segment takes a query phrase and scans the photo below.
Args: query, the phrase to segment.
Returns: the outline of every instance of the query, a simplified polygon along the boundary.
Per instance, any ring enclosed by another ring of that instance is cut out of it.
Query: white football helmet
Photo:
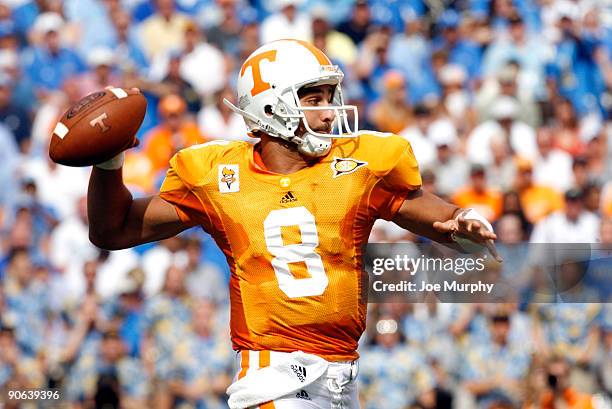
[[[224,99],[224,103],[244,118],[249,131],[261,131],[271,136],[281,138],[296,144],[300,152],[309,156],[322,156],[329,151],[333,138],[357,137],[358,112],[356,106],[345,105],[340,84],[344,76],[341,70],[331,62],[323,52],[309,43],[298,40],[287,39],[271,42],[260,47],[248,57],[241,69],[237,83],[238,107]],[[314,107],[301,107],[297,91],[304,86],[310,87],[325,84],[335,85],[332,104],[328,106]],[[308,110],[334,110],[335,116],[332,133],[315,132],[308,123],[303,112]],[[307,132],[302,135],[295,135],[301,119]],[[348,111],[353,111],[353,126],[349,125]]]

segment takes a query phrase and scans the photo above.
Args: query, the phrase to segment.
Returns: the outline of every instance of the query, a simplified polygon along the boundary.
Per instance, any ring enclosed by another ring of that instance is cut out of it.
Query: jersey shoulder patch
[[[235,160],[249,144],[243,141],[236,141],[214,140],[201,144],[197,144],[181,150],[172,157],[170,161],[171,166],[184,183],[190,186],[196,186],[205,183],[213,171],[216,178],[217,166],[215,165]]]
[[[335,145],[333,155],[346,158],[350,158],[362,161],[367,162],[367,167],[375,176],[382,177],[389,173],[395,166],[400,159],[406,160],[405,155],[409,161],[411,159],[416,167],[416,162],[409,142],[401,136],[395,134],[372,131],[360,131],[357,138],[345,139],[339,139]]]

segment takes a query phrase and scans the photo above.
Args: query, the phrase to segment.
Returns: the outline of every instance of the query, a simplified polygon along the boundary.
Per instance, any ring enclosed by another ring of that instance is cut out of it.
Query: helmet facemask
[[[323,78],[303,84],[297,84],[290,87],[280,98],[281,104],[285,106],[277,115],[283,119],[291,122],[291,128],[295,130],[290,140],[297,145],[300,152],[308,156],[323,156],[331,149],[332,138],[351,138],[357,136],[358,116],[357,107],[350,105],[345,105],[340,83],[342,78],[342,73],[333,77]],[[331,105],[323,106],[303,106],[300,101],[299,91],[305,88],[312,88],[323,85],[334,85]],[[317,131],[309,123],[306,117],[306,111],[334,111],[334,116],[329,133]],[[295,122],[299,127],[300,120],[305,130],[300,136],[295,133],[299,130],[294,127]],[[353,126],[350,125],[349,111],[353,114]]]

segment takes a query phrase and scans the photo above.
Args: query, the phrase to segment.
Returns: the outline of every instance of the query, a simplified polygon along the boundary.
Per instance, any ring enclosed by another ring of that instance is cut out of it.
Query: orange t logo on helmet
[[[271,62],[276,61],[276,50],[270,50],[256,55],[246,61],[243,65],[241,69],[241,76],[243,76],[247,68],[251,67],[252,71],[253,83],[253,87],[251,90],[251,95],[254,96],[268,89],[271,87],[269,83],[264,81],[261,77],[260,64],[262,60],[266,59]]]

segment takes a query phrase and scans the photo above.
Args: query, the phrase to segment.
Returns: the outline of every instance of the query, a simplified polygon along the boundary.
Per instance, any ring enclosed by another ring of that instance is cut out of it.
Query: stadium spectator
[[[33,27],[34,32],[42,36],[41,44],[30,48],[24,55],[23,59],[26,73],[32,80],[38,91],[43,95],[51,91],[59,89],[64,81],[74,75],[82,73],[86,70],[86,65],[74,50],[63,46],[60,31],[64,25],[64,20],[59,14],[48,12],[38,16]]]
[[[565,210],[554,213],[536,224],[530,239],[531,243],[596,243],[598,236],[599,224],[600,222],[598,217],[584,209],[584,195],[582,191],[577,189],[570,189],[565,194]]]
[[[487,220],[494,221],[501,215],[502,198],[500,192],[488,186],[485,168],[481,165],[476,164],[471,167],[469,184],[455,192],[452,198],[454,203],[463,208],[473,208],[487,217]]]
[[[481,66],[481,52],[477,44],[474,43],[464,36],[459,26],[461,25],[461,18],[457,11],[452,9],[447,9],[441,14],[436,22],[437,26],[441,32],[439,36],[433,40],[433,49],[445,51],[448,55],[448,62],[462,66],[466,72],[468,79],[473,80],[480,74]]]
[[[593,407],[592,401],[592,397],[586,394],[579,392],[572,383],[570,378],[571,368],[569,364],[564,358],[558,356],[550,359],[546,366],[547,379],[547,383],[546,387],[532,407],[538,407],[544,409],[551,409],[562,405],[571,409],[589,409]]]
[[[597,359],[598,364],[598,368],[597,368],[602,389],[610,393],[612,390],[612,361],[610,358],[612,355],[612,319],[610,311],[610,307],[608,304],[606,314],[607,312],[608,317],[604,317],[604,322],[602,326],[602,332],[603,344],[600,353],[601,359]]]
[[[311,42],[312,40],[312,22],[310,16],[299,11],[298,8],[303,2],[303,0],[276,0],[276,11],[261,22],[261,39],[262,43],[283,39],[290,38]]]
[[[469,164],[458,155],[458,139],[456,130],[454,126],[450,121],[441,119],[434,122],[429,126],[428,133],[428,140],[434,143],[436,155],[434,161],[423,165],[424,169],[430,169],[435,176],[435,181],[436,191],[444,195],[449,197],[456,191],[459,186],[463,186],[468,181]]]
[[[184,348],[184,353],[179,358],[180,375],[168,382],[168,388],[175,401],[192,403],[214,407],[224,405],[225,392],[231,381],[230,375],[233,369],[232,352],[229,346],[229,341],[226,337],[217,335],[215,331],[216,306],[207,299],[200,299],[193,304],[192,311],[191,331],[178,348]]]
[[[566,152],[560,149],[554,147],[555,136],[550,128],[540,128],[537,132],[538,158],[534,161],[533,178],[535,183],[553,188],[560,192],[565,192],[572,186],[574,177],[572,173],[572,157]]]
[[[514,98],[506,96],[500,96],[493,104],[491,111],[494,120],[487,121],[479,125],[473,130],[468,139],[467,146],[467,157],[473,162],[488,165],[492,162],[491,140],[501,136],[512,152],[524,158],[532,160],[536,157],[537,151],[536,138],[534,129],[517,119],[518,111],[518,103]]]
[[[411,121],[412,117],[412,108],[407,104],[406,86],[406,82],[402,74],[399,71],[391,70],[385,73],[382,79],[384,91],[383,95],[374,103],[369,111],[370,115],[370,122],[374,125],[377,130],[398,133],[404,129]]]
[[[98,254],[98,250],[88,239],[87,204],[86,197],[81,197],[78,201],[77,211],[76,215],[63,219],[51,235],[49,249],[49,258],[54,267],[62,274],[66,291],[66,295],[70,294],[70,302],[75,302],[81,298],[85,292],[85,278],[83,275],[83,267],[87,261],[97,258]]]
[[[15,333],[16,329],[16,323],[11,321],[9,314],[0,316],[0,350],[3,352],[0,355],[0,385],[3,385],[3,392],[10,390],[33,388],[40,388],[45,386],[44,368],[40,361],[35,357],[27,356],[21,349],[16,341]]]
[[[25,209],[31,218],[32,244],[31,250],[33,254],[40,255],[40,249],[46,248],[49,238],[49,234],[57,225],[59,221],[55,212],[52,208],[43,204],[40,200],[38,193],[38,189],[34,180],[26,178],[22,180],[19,193],[14,191],[17,210],[19,212]]]
[[[404,408],[407,402],[412,402],[417,399],[417,396],[435,387],[435,379],[416,348],[405,345],[402,341],[403,335],[395,318],[387,315],[382,315],[376,323],[375,330],[374,347],[368,348],[362,358],[360,370],[360,379],[362,383],[362,392],[365,402],[364,408]]]
[[[510,329],[510,316],[505,311],[498,311],[491,315],[489,322],[491,337],[490,341],[482,341],[471,344],[469,349],[465,351],[465,368],[462,376],[463,380],[463,386],[474,395],[478,403],[478,407],[485,408],[497,401],[509,402],[515,404],[520,392],[520,380],[526,375],[530,362],[529,352],[521,345],[512,344],[509,339]]]
[[[42,282],[34,278],[34,268],[31,256],[26,247],[14,247],[9,253],[6,269],[6,275],[2,283],[3,291],[9,311],[13,313],[16,319],[14,323],[15,338],[22,352],[26,355],[33,357],[39,353],[44,345],[44,323],[47,306],[46,302],[48,294],[47,289]]]
[[[529,76],[516,60],[512,60],[498,70],[495,76],[484,80],[484,84],[477,93],[475,103],[478,115],[480,121],[490,120],[492,104],[499,96],[507,96],[515,98],[519,103],[518,119],[523,122],[532,127],[536,127],[540,126],[542,119],[541,109],[536,100],[532,88],[523,87],[519,82],[523,77]]]
[[[178,354],[184,353],[178,346],[185,340],[189,333],[191,320],[192,319],[190,305],[192,301],[185,289],[185,271],[173,265],[166,270],[163,290],[146,301],[144,309],[143,328],[145,334],[143,338],[142,351],[143,361],[146,370],[153,382],[166,382],[172,379],[180,362]],[[153,398],[163,400],[167,395],[165,390],[161,388],[154,390]]]
[[[227,80],[226,76],[227,70],[225,58],[222,52],[212,45],[206,42],[201,36],[199,28],[194,23],[188,23],[185,28],[185,32],[183,54],[180,66],[180,71],[182,78],[193,86],[200,96],[205,97],[209,97],[224,86]]]
[[[216,265],[205,260],[203,262],[202,251],[202,242],[195,237],[187,239],[185,246],[185,250],[187,257],[185,269],[187,273],[186,281],[186,285],[190,294],[195,298],[212,300],[217,304],[223,304],[228,298],[226,284],[222,273]]]
[[[580,140],[579,133],[579,121],[575,110],[571,102],[567,99],[562,98],[554,103],[554,120],[553,131],[555,135],[555,146],[567,152],[573,156],[577,156],[583,154],[585,149],[584,143]]]
[[[424,34],[426,27],[425,21],[409,12],[402,16],[404,19],[404,31],[394,34],[391,39],[389,47],[389,61],[392,66],[403,73],[405,78],[409,79],[408,83],[411,102],[421,102],[424,97],[430,92],[434,92],[432,74],[427,68],[427,64],[429,59],[429,48],[428,41]],[[411,55],[409,59],[405,58],[406,55]]]
[[[244,4],[240,4],[240,0],[216,0],[215,5],[221,16],[219,20],[206,30],[205,35],[210,44],[228,54],[232,56],[237,57],[240,47],[240,34],[242,30],[243,23],[239,17],[238,11],[239,7],[244,7]]]
[[[533,180],[533,167],[530,161],[518,158],[517,163],[517,169],[514,184],[514,188],[519,194],[521,206],[525,213],[527,220],[531,223],[537,223],[551,213],[563,208],[563,202],[561,194],[555,190],[549,187],[536,184]]]
[[[12,78],[9,77],[7,73],[0,72],[0,121],[7,126],[14,137],[16,145],[23,151],[27,150],[26,146],[29,142],[31,135],[31,121],[28,112],[22,107],[16,104],[13,100],[13,92],[14,84]]]
[[[112,22],[112,17],[113,9],[117,8],[116,1],[81,0],[64,2],[63,10],[67,21],[71,22],[75,27],[75,31],[79,34],[75,46],[80,55],[87,56],[91,50],[98,48],[111,48],[113,44],[114,29]]]
[[[191,21],[185,24],[184,41],[181,47],[167,51],[153,59],[149,77],[154,81],[166,78],[165,82],[170,82],[176,85],[180,82],[186,82],[198,93],[199,98],[210,96],[225,85],[227,68],[224,55],[218,49],[202,40],[199,28]],[[195,95],[186,94],[190,102],[196,99]],[[162,88],[160,93],[162,96],[170,92]],[[181,79],[176,78],[176,64],[178,64],[178,72]],[[186,88],[180,83],[181,88]]]
[[[490,142],[490,148],[492,155],[492,163],[487,166],[487,180],[490,185],[502,190],[505,191],[509,190],[513,185],[516,172],[516,167],[515,160],[512,156],[512,152],[510,147],[501,135],[495,135]]]
[[[14,196],[18,190],[17,166],[18,164],[18,147],[12,134],[3,124],[0,124],[0,162],[2,165],[0,168],[0,183],[4,188],[0,190],[0,226],[4,226],[6,221],[6,216],[12,210],[11,206],[14,200]]]
[[[148,67],[148,62],[133,24],[130,14],[124,10],[120,9],[112,13],[112,21],[114,25],[115,33],[115,38],[113,44],[113,49],[118,62],[122,68],[127,70],[131,69],[137,71],[142,75]]]
[[[556,90],[563,98],[568,98],[576,111],[582,114],[600,110],[600,101],[597,95],[601,95],[606,86],[600,69],[600,65],[596,62],[595,58],[601,46],[601,40],[587,31],[582,30],[579,11],[574,12],[563,12],[558,21],[561,34],[555,45],[553,60],[547,71],[550,87]]]
[[[455,64],[446,64],[437,72],[437,78],[441,87],[441,106],[443,113],[451,119],[461,134],[472,129],[475,122],[475,114],[471,106],[471,97],[468,91],[465,87],[466,85],[467,75],[465,70],[461,65]]]
[[[382,95],[383,91],[382,79],[387,71],[392,69],[388,60],[388,50],[390,35],[388,31],[383,29],[378,29],[367,36],[360,50],[360,54],[358,58],[359,64],[354,65],[354,72],[359,81],[364,94],[365,100],[368,106]]]
[[[546,96],[545,79],[545,67],[552,57],[552,51],[549,45],[539,37],[534,36],[528,31],[522,17],[515,11],[508,19],[508,37],[501,36],[488,47],[483,57],[482,70],[484,75],[492,77],[498,74],[508,62],[515,61],[521,68],[521,76],[519,80],[521,89],[532,93],[531,97],[541,101]]]
[[[330,24],[329,19],[331,10],[322,4],[316,6],[311,9],[310,13],[312,20],[313,44],[324,52],[332,61],[332,62],[344,67],[354,64],[357,56],[357,49],[351,39],[345,34],[335,30]]]
[[[183,98],[187,105],[187,111],[191,114],[196,114],[201,109],[202,103],[202,96],[199,94],[191,83],[185,80],[181,72],[181,68],[184,56],[182,53],[176,53],[172,52],[168,57],[169,58],[167,72],[166,76],[163,79],[152,91],[162,97],[169,94],[176,94]]]
[[[144,141],[143,152],[150,161],[152,168],[152,173],[156,174],[165,168],[169,160],[176,152],[185,147],[204,142],[204,140],[196,124],[187,114],[187,107],[185,102],[180,96],[173,94],[169,94],[161,99],[158,106],[158,111],[162,121],[159,125],[147,133],[143,139]]]
[[[112,50],[108,48],[100,48],[91,49],[87,55],[86,61],[91,70],[79,76],[76,80],[79,91],[79,95],[83,97],[89,94],[109,86],[119,87],[123,86],[122,80],[115,69],[116,63],[114,54]]]
[[[147,377],[139,361],[125,355],[125,345],[116,330],[108,329],[101,334],[101,340],[96,343],[97,345],[86,352],[78,361],[73,369],[70,381],[72,402],[79,402],[84,405],[93,404],[100,405],[104,402],[108,404],[114,401],[129,409],[143,407],[146,401],[149,386]]]
[[[415,156],[419,158],[419,165],[423,168],[429,168],[436,157],[436,152],[434,142],[430,140],[428,131],[434,119],[434,115],[431,108],[424,104],[418,104],[413,109],[413,119],[407,128],[403,129],[399,134],[410,142],[412,148]]]
[[[354,4],[350,18],[338,24],[338,31],[345,34],[350,37],[354,44],[359,47],[368,34],[370,27],[372,24],[369,2],[365,0],[357,0]]]
[[[176,5],[174,0],[154,0],[155,13],[147,18],[139,24],[139,28],[140,40],[146,55],[148,59],[152,60],[165,54],[173,50],[177,50],[183,47],[185,39],[184,35],[186,28],[191,21],[189,16],[177,10]]]
[[[575,187],[579,189],[584,189],[590,184],[591,180],[591,174],[589,171],[589,164],[588,159],[584,156],[575,157],[572,163],[572,169],[573,183],[572,187]]]
[[[182,267],[186,267],[188,260],[188,255],[184,249],[184,243],[182,239],[177,237],[172,237],[160,242],[160,245],[146,251],[143,255],[142,260],[142,264],[145,274],[145,280],[143,290],[146,296],[150,297],[158,293],[162,290],[166,277],[165,277],[167,269],[173,265]]]
[[[30,116],[37,107],[37,99],[32,81],[28,76],[24,75],[21,63],[17,51],[8,49],[0,49],[0,78],[5,74],[8,78],[8,82],[11,86],[11,103],[28,113],[28,121],[27,126],[31,125]],[[26,133],[30,136],[30,130]]]
[[[501,273],[504,278],[513,280],[515,286],[522,289],[527,283],[529,279],[524,257],[526,248],[525,242],[528,237],[521,220],[516,214],[506,214],[501,216],[495,225],[496,231],[500,245],[499,250],[504,260]]]
[[[222,100],[226,99],[235,104],[236,100],[234,90],[227,86],[216,92],[214,103],[208,104],[202,108],[198,114],[198,125],[201,133],[213,139],[236,140],[241,140],[249,142],[254,142],[253,138],[249,137],[243,119],[229,108]]]

